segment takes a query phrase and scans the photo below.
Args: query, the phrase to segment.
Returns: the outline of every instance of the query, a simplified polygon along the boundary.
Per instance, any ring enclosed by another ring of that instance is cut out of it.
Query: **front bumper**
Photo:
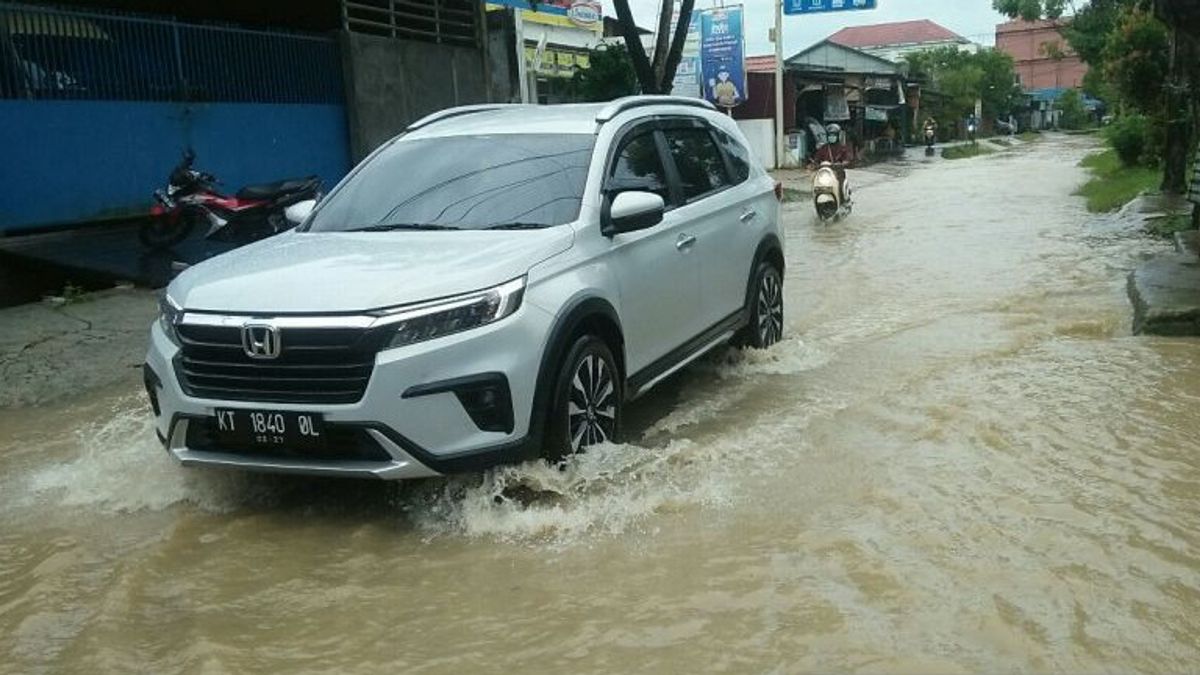
[[[535,456],[540,435],[529,429],[541,351],[553,317],[528,302],[512,316],[483,328],[378,353],[366,391],[358,402],[345,404],[307,404],[212,400],[187,395],[174,368],[180,351],[156,322],[152,328],[146,382],[157,405],[156,431],[172,456],[184,465],[220,467],[263,472],[397,480],[471,471],[497,464],[518,461]],[[352,451],[339,458],[337,447],[319,457],[248,452],[196,443],[200,427],[209,423],[218,408],[307,412],[321,414],[327,428],[353,431],[375,447],[368,458]],[[484,430],[453,389],[442,385],[477,378],[481,373],[506,380],[512,420],[502,430]]]

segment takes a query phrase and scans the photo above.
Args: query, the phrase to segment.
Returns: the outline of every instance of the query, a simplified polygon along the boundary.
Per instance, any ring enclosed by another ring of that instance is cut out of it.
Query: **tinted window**
[[[707,129],[699,128],[665,130],[668,146],[679,172],[685,200],[689,200],[717,189],[729,184],[723,157],[717,147]]]
[[[653,192],[662,196],[665,201],[670,202],[669,188],[665,170],[653,136],[653,132],[649,131],[634,136],[625,142],[611,167],[608,188],[612,191],[639,190]]]
[[[730,135],[720,130],[713,130],[715,135],[726,152],[729,159],[733,173],[733,183],[741,183],[749,178],[751,157],[748,149]]]
[[[482,136],[456,136],[396,142],[375,157],[329,197],[314,216],[308,229],[314,231],[336,231],[362,229],[384,229],[390,226],[426,226],[471,229],[507,226],[545,227],[568,223],[578,217],[594,140],[593,135],[543,135],[499,134]]]

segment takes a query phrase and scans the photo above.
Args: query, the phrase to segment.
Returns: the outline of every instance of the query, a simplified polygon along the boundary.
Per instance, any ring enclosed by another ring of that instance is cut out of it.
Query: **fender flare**
[[[748,275],[746,287],[746,299],[744,309],[746,322],[750,321],[753,315],[752,310],[754,299],[754,281],[758,266],[773,253],[778,255],[780,262],[780,271],[781,280],[785,275],[785,263],[781,241],[775,233],[768,233],[758,244]]]
[[[622,325],[616,310],[606,299],[596,296],[586,296],[570,301],[554,321],[542,351],[531,408],[528,435],[530,441],[531,453],[539,453],[542,445],[549,400],[559,364],[570,347],[569,339],[588,318],[600,316],[613,323],[622,337],[622,344],[611,345],[613,353],[620,360],[623,371],[625,362]],[[622,372],[622,379],[627,374]]]

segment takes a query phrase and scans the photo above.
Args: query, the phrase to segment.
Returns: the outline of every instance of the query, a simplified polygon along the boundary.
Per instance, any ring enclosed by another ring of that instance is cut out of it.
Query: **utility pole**
[[[783,97],[784,93],[783,42],[783,0],[773,0],[775,12],[775,25],[774,32],[775,54],[775,131],[776,139],[775,168],[783,168],[785,151],[784,124],[784,110]]]
[[[513,6],[514,26],[518,76],[518,86],[521,103],[530,103],[529,75],[525,59],[524,30],[522,10]]]

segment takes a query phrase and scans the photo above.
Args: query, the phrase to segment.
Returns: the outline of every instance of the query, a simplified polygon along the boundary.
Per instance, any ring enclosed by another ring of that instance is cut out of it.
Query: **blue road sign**
[[[784,0],[784,13],[789,15],[843,11],[850,10],[867,10],[876,9],[877,0]]]

